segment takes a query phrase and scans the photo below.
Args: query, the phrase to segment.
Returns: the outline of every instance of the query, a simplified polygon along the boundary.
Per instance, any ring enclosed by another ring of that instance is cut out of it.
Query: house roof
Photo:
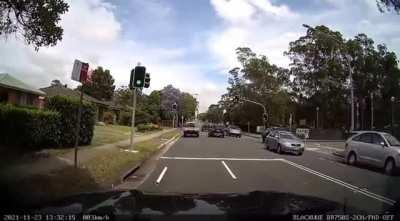
[[[24,92],[32,94],[40,95],[44,96],[45,94],[46,93],[42,91],[33,87],[33,86],[27,84],[21,81],[6,73],[0,73],[0,87],[2,87]]]
[[[76,90],[71,89],[64,86],[53,85],[55,86],[51,86],[44,88],[40,89],[44,91],[48,97],[51,97],[59,95],[79,98],[80,96],[80,92]],[[92,103],[109,107],[111,109],[121,109],[121,107],[120,107],[113,102],[111,101],[103,101],[93,97],[86,94],[83,94],[83,99]]]

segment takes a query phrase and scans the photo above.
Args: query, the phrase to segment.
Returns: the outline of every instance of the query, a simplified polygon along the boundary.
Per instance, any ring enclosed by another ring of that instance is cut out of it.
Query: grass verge
[[[31,204],[55,200],[59,198],[84,192],[93,192],[106,189],[110,189],[112,184],[116,185],[120,183],[123,173],[142,162],[157,151],[160,144],[173,137],[179,134],[179,131],[172,131],[153,139],[135,144],[135,150],[139,151],[135,153],[125,151],[127,147],[122,148],[118,147],[97,151],[94,157],[80,166],[82,168],[76,169],[69,167],[55,171],[49,174],[41,175],[36,175],[16,181],[11,181],[13,188],[10,190],[15,198],[20,200],[22,196],[28,204],[32,202]]]

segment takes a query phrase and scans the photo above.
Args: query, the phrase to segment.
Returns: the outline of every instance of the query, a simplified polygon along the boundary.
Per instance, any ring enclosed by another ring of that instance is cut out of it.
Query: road
[[[342,158],[332,155],[332,148],[337,148],[341,144],[335,143],[330,145],[319,143],[310,143],[306,144],[306,150],[302,156],[286,155],[281,155],[266,150],[260,140],[248,137],[236,138],[227,137],[223,138],[210,138],[203,134],[198,138],[181,138],[165,153],[156,162],[156,166],[137,189],[147,192],[159,193],[245,193],[256,190],[265,191],[287,192],[309,196],[313,196],[334,201],[372,213],[379,213],[393,206],[400,198],[400,177],[389,177],[375,169],[354,167],[344,164]]]

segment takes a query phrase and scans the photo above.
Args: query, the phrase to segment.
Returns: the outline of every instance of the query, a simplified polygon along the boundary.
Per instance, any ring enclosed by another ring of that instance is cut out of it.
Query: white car
[[[231,126],[230,128],[229,126],[229,131],[228,135],[230,136],[241,137],[241,129],[239,127],[235,126]]]
[[[199,137],[200,134],[200,130],[197,126],[196,128],[196,123],[194,122],[188,122],[184,125],[183,130],[183,135],[184,137],[191,136]]]

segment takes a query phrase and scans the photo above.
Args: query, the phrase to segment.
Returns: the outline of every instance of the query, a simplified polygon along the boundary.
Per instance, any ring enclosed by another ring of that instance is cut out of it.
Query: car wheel
[[[265,144],[267,150],[270,150],[270,148],[268,144],[266,142],[266,146]]]
[[[388,159],[385,164],[384,169],[384,173],[390,176],[394,175],[395,168],[395,164],[393,160],[394,159]]]
[[[297,155],[300,156],[303,154],[303,151],[300,151],[300,153],[299,151]]]
[[[266,138],[262,137],[262,143],[265,143],[265,139]]]
[[[282,152],[280,144],[278,144],[277,151],[278,154],[282,154]]]
[[[352,154],[351,152],[347,159],[347,163],[350,165],[356,165],[357,163],[357,159],[356,154],[352,152]]]

